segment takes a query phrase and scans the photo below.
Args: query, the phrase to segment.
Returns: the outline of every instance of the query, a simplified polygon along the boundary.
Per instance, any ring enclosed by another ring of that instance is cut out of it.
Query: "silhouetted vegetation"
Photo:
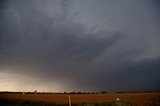
[[[105,91],[101,91],[101,93],[108,93]]]

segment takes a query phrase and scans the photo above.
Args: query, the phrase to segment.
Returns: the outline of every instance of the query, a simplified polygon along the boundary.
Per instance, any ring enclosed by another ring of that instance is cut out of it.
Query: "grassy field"
[[[106,94],[108,93],[103,94],[18,94],[14,94],[8,93],[10,94],[0,94],[0,106],[68,106],[68,96],[70,95],[72,104],[72,106],[160,106],[160,93],[120,93]],[[121,98],[120,99],[119,101],[114,100],[117,98]]]

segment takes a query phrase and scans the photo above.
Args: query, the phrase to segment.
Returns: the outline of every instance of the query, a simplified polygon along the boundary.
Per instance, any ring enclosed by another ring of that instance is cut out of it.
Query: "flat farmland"
[[[106,93],[102,94],[66,94],[61,93],[57,94],[58,93],[44,94],[22,94],[18,93],[16,94],[9,93],[5,94],[0,94],[0,106],[21,106],[46,106],[44,105],[53,106],[68,106],[69,99],[69,95],[71,100],[72,106],[160,106],[160,93],[115,93],[111,94]],[[118,98],[121,100],[116,101],[116,98]]]

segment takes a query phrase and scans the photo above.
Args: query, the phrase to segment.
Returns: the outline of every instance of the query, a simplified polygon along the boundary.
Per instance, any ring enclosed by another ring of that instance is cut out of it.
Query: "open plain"
[[[68,106],[69,104],[69,94],[71,98],[71,105],[74,106],[160,106],[160,93],[114,93],[88,94],[73,94],[65,93],[67,94],[59,93],[44,93],[30,94],[12,93],[4,93],[0,94],[0,106],[47,106]],[[116,98],[117,98],[121,99],[117,101]]]

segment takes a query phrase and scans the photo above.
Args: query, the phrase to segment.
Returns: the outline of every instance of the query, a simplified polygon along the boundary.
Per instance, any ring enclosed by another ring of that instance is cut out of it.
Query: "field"
[[[32,94],[8,93],[1,93],[0,96],[0,106],[47,106],[68,106],[69,99],[69,95],[70,95],[71,99],[72,106],[160,106],[160,93],[118,93],[108,94],[106,93],[102,94],[64,94],[62,93],[58,94],[54,93],[48,94]],[[118,98],[121,100],[116,101],[116,98]]]

